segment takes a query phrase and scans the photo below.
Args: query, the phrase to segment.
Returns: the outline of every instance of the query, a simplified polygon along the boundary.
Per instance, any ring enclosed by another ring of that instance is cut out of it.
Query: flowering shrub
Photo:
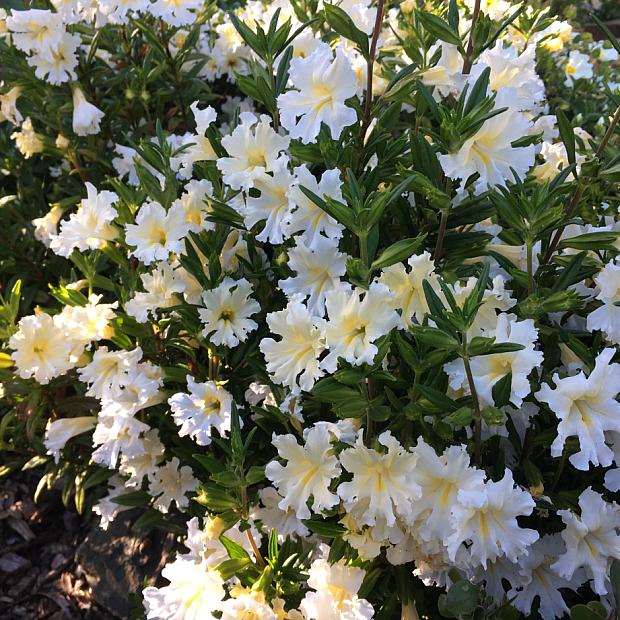
[[[57,484],[80,511],[95,510],[104,528],[127,507],[143,507],[135,528],[163,528],[179,534],[178,554],[142,594],[147,619],[301,620],[451,618],[608,618],[620,601],[620,406],[620,273],[617,213],[620,204],[618,40],[597,42],[533,3],[514,5],[506,0],[384,3],[250,0],[238,8],[195,0],[53,0],[12,3],[0,13],[1,260],[0,357],[3,400],[0,422],[1,473],[43,467],[38,493]]]

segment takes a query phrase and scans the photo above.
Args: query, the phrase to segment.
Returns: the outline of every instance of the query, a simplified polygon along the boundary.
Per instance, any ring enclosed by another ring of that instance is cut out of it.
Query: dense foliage
[[[439,618],[609,618],[620,601],[620,370],[619,155],[620,111],[619,42],[595,15],[595,26],[607,38],[597,42],[539,3],[495,0],[373,2],[297,0],[227,6],[201,0],[14,0],[0,12],[0,388],[0,476],[22,468],[42,471],[37,495],[57,485],[79,511],[96,511],[105,529],[122,509],[142,507],[135,528],[162,528],[179,534],[178,553],[134,614],[153,619],[337,620]]]

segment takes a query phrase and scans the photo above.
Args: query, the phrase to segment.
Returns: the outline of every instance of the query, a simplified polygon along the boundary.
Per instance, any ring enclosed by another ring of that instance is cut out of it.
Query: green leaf
[[[562,110],[558,108],[556,111],[556,115],[559,133],[566,150],[569,163],[573,165],[576,165],[575,140],[575,136],[573,128],[570,122]]]
[[[618,233],[607,231],[605,232],[592,232],[565,239],[560,242],[558,246],[559,249],[570,248],[581,250],[592,250],[596,251],[607,250],[615,250],[615,244],[618,238]]]
[[[472,614],[476,610],[479,593],[479,586],[473,584],[465,580],[460,580],[453,584],[448,590],[445,601],[445,607],[456,616],[464,616]]]
[[[343,526],[339,524],[316,519],[303,520],[303,524],[312,532],[324,538],[333,538],[340,537],[347,531]]]
[[[462,47],[462,42],[458,33],[453,29],[449,23],[445,21],[435,14],[424,11],[417,11],[416,14],[418,19],[421,23],[426,31],[430,33],[434,37],[458,47]]]
[[[470,407],[462,407],[446,416],[445,421],[449,423],[452,427],[459,428],[469,426],[473,420],[474,412]]]
[[[384,250],[380,256],[371,264],[371,269],[381,269],[402,261],[410,257],[421,245],[425,238],[425,235],[420,235],[414,238],[407,238],[396,242]]]
[[[151,496],[145,491],[136,491],[125,494],[111,498],[111,501],[117,504],[124,506],[129,506],[133,507],[140,506],[144,506],[148,504],[151,500]]]
[[[436,328],[416,325],[412,325],[410,329],[413,333],[416,339],[425,344],[443,350],[455,351],[460,347],[460,343],[450,335]]]
[[[604,23],[598,18],[594,12],[589,15],[601,29],[605,34],[612,45],[620,55],[620,43],[618,40]]]
[[[614,596],[616,603],[616,608],[620,608],[620,560],[614,559],[611,564],[609,577],[611,584],[612,588],[612,592]]]
[[[248,557],[244,558],[236,558],[223,561],[215,567],[220,574],[223,580],[228,580],[237,575],[248,567],[252,565],[252,560]]]
[[[325,4],[325,13],[328,24],[333,30],[345,38],[355,43],[366,60],[369,56],[369,50],[368,35],[364,32],[357,28],[349,15],[341,7],[331,4]]]
[[[231,559],[244,558],[250,559],[250,556],[246,550],[242,546],[228,538],[224,535],[220,535],[219,539],[223,546],[225,547],[228,554]]]
[[[490,426],[494,425],[498,425],[503,423],[505,419],[505,415],[501,410],[496,407],[492,406],[488,406],[481,410],[481,415],[485,422]]]

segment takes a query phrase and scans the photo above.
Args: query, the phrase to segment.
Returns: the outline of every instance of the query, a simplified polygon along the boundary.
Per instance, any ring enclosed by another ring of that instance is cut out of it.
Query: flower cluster
[[[232,9],[197,0],[54,1],[0,12],[0,144],[4,150],[0,192],[1,217],[6,218],[0,305],[0,476],[19,468],[45,467],[39,490],[62,483],[79,511],[92,508],[105,528],[128,506],[142,507],[135,527],[181,531],[177,555],[142,593],[147,620],[359,620],[428,617],[529,617],[553,620],[571,612],[607,618],[620,604],[620,351],[619,172],[620,80],[617,39],[596,41],[535,3],[523,7],[504,0],[295,2],[250,0]]]

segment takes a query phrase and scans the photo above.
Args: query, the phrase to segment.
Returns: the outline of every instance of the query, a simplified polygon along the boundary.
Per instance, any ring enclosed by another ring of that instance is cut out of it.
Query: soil
[[[75,619],[96,620],[110,620],[110,614],[96,603],[86,579],[76,561],[76,550],[88,534],[92,519],[78,515],[76,511],[63,507],[59,491],[42,492],[37,505],[31,500],[39,477],[33,472],[24,472],[0,478],[0,619],[5,620],[71,620]]]

